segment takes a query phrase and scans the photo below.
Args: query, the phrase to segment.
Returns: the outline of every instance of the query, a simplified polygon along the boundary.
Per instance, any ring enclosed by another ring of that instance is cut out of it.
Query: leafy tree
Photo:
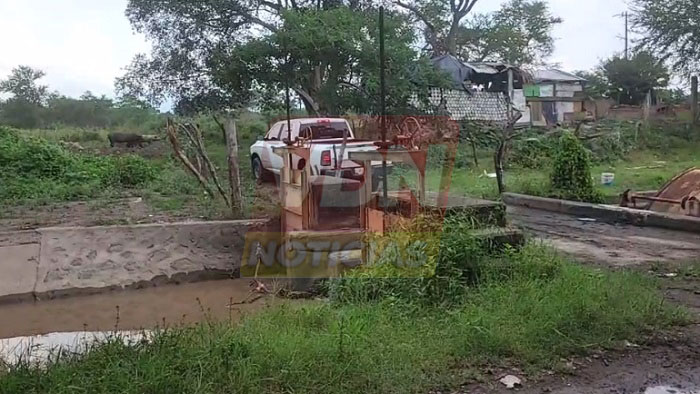
[[[687,75],[698,72],[700,68],[700,26],[698,22],[700,18],[700,0],[668,0],[664,1],[652,0],[632,0],[632,25],[641,37],[638,41],[638,46],[643,49],[658,54],[664,60],[669,60],[674,69]]]
[[[195,112],[205,108],[228,108],[248,105],[251,101],[263,104],[280,102],[280,94],[287,84],[299,97],[309,113],[338,113],[350,109],[361,111],[376,110],[376,104],[372,99],[378,87],[377,36],[377,14],[368,1],[304,0],[277,2],[254,0],[184,2],[177,0],[130,0],[126,13],[133,26],[155,42],[150,58],[140,54],[135,58],[126,75],[117,81],[118,90],[156,102],[166,97],[176,98],[179,113]],[[390,55],[388,76],[393,108],[404,107],[415,84],[440,83],[440,79],[426,59],[420,59],[412,48],[415,42],[413,29],[406,19],[396,15],[387,15],[387,51]]]
[[[56,92],[49,93],[49,88],[36,82],[44,76],[44,72],[24,66],[19,66],[13,70],[11,74],[6,80],[0,81],[0,91],[13,95],[5,102],[0,104],[0,124],[8,125],[19,128],[33,128],[60,125],[99,128],[124,126],[131,128],[140,128],[149,127],[160,118],[155,108],[142,101],[126,96],[116,103],[111,99],[103,95],[99,97],[88,91],[77,99],[63,96]]]
[[[647,92],[668,86],[669,80],[669,73],[663,63],[647,52],[637,52],[629,59],[616,55],[604,61],[591,73],[579,74],[588,79],[588,91],[593,95],[611,98],[622,104],[639,105],[644,102]]]
[[[607,97],[609,89],[608,82],[605,76],[600,69],[596,69],[592,71],[575,71],[574,74],[582,78],[586,79],[585,86],[585,90],[586,94],[590,97],[595,98]]]
[[[13,69],[7,79],[0,80],[0,92],[4,93],[8,93],[12,96],[0,107],[0,122],[14,127],[25,128],[34,128],[39,126],[41,122],[42,108],[49,96],[48,87],[37,83],[45,74],[43,71],[33,69],[27,66],[20,66]]]
[[[0,81],[0,92],[8,93],[13,95],[13,99],[25,101],[25,102],[40,106],[44,104],[49,95],[48,87],[44,85],[40,85],[36,82],[46,75],[43,71],[34,69],[28,66],[18,66],[12,70],[10,75],[7,79]]]
[[[656,96],[657,100],[663,103],[677,105],[685,103],[689,101],[689,96],[683,89],[677,88],[669,88],[665,89],[660,89],[656,92]]]
[[[669,74],[665,66],[658,60],[648,52],[638,52],[628,59],[618,56],[614,56],[610,59],[601,65],[601,71],[608,82],[609,87],[608,96],[616,100],[621,104],[626,104],[639,105],[643,103],[647,93],[657,88],[662,88],[667,86],[669,81]]]
[[[503,4],[499,10],[493,13],[469,16],[478,0],[395,0],[397,6],[408,11],[411,16],[422,23],[428,50],[435,55],[448,53],[460,57],[466,61],[501,61],[519,65],[538,63],[553,52],[554,41],[551,35],[552,28],[563,20],[551,14],[546,2],[538,0],[511,0]]]
[[[417,20],[423,24],[424,37],[428,47],[434,55],[449,54],[457,55],[457,40],[462,22],[472,11],[478,0],[395,0],[394,3],[399,7],[406,10]]]
[[[499,61],[517,65],[539,63],[554,51],[554,40],[551,34],[554,26],[562,22],[562,18],[554,17],[549,10],[547,3],[543,1],[517,0],[511,0],[502,5],[500,10],[492,14],[477,15],[460,28],[457,40],[457,48],[460,57],[467,60],[476,61]]]
[[[21,99],[11,98],[0,105],[0,124],[8,125],[17,128],[36,128],[42,125],[43,108],[30,102]]]

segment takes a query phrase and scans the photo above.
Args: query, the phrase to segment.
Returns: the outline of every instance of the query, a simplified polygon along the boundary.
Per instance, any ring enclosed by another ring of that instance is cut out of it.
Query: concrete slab
[[[23,245],[7,246],[0,247],[0,299],[11,296],[16,297],[28,296],[32,294],[36,280],[37,271],[40,248],[40,244],[27,244]]]
[[[700,218],[680,215],[647,211],[608,205],[586,203],[546,198],[512,193],[504,193],[502,197],[507,206],[519,206],[527,208],[559,213],[580,217],[595,218],[610,223],[621,223],[639,226],[656,227],[687,232],[700,233]]]
[[[35,291],[38,296],[54,296],[105,291],[111,288],[140,287],[148,284],[220,278],[235,274],[239,268],[245,240],[245,233],[255,221],[227,221],[223,222],[203,222],[125,226],[113,226],[40,229],[42,244]]]

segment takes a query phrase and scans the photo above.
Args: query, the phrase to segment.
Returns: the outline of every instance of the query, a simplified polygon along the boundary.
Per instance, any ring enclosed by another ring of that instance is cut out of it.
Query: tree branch
[[[436,32],[435,26],[432,24],[425,14],[420,11],[417,7],[405,3],[400,0],[395,0],[395,4],[405,9],[410,11],[416,15],[426,26],[434,35]]]
[[[465,15],[466,15],[471,12],[471,11],[477,2],[479,0],[471,0],[471,3],[470,1],[466,1],[466,8],[463,10]]]
[[[300,97],[304,102],[307,108],[311,110],[312,114],[318,116],[320,109],[318,104],[307,92],[302,89],[298,88],[292,88]]]
[[[274,10],[279,12],[280,11],[283,9],[281,2],[274,3],[269,1],[264,0],[260,0],[260,5],[263,6],[268,7]]]

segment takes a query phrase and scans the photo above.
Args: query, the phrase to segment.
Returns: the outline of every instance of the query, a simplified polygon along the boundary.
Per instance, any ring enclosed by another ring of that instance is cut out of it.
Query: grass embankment
[[[629,189],[637,191],[657,190],[676,175],[687,168],[700,166],[700,158],[697,147],[688,146],[684,148],[676,148],[669,152],[663,152],[645,149],[630,152],[625,159],[617,160],[611,163],[598,163],[593,166],[592,175],[599,191],[610,201],[615,200],[623,192]],[[456,168],[452,176],[451,191],[458,194],[463,194],[486,199],[498,199],[498,192],[495,179],[489,178],[484,173],[493,173],[493,166],[486,156],[478,168]],[[511,167],[505,171],[506,183],[509,192],[546,196],[549,189],[550,169],[545,166],[537,169]],[[427,187],[431,190],[439,190],[441,170],[430,169],[427,178]],[[615,174],[615,180],[612,186],[600,186],[600,177],[603,172],[611,172]]]
[[[0,189],[0,201],[47,200],[68,200],[92,197],[97,195],[111,193],[115,190],[134,188],[153,181],[159,172],[159,168],[141,157],[130,155],[118,157],[104,157],[93,155],[80,155],[71,153],[58,145],[39,138],[27,138],[19,132],[0,128],[0,180],[4,186]]]
[[[606,201],[617,202],[621,193],[629,189],[636,191],[657,190],[676,175],[687,168],[700,166],[700,156],[697,151],[700,146],[700,131],[690,129],[688,125],[680,123],[658,124],[639,130],[634,122],[607,122],[596,126],[601,129],[593,132],[603,136],[584,142],[593,164],[591,174],[595,185]],[[515,142],[508,156],[505,180],[508,191],[539,196],[547,196],[551,193],[550,180],[553,158],[558,153],[557,137],[543,137],[540,132],[529,132]],[[462,143],[458,151],[456,166],[452,174],[451,190],[455,193],[496,200],[499,196],[495,179],[487,177],[487,173],[493,173],[493,150],[481,149],[477,151],[479,166],[474,165],[470,147]],[[442,168],[438,160],[433,160],[428,172],[427,185],[430,190],[439,189]],[[614,183],[609,186],[600,185],[600,179],[603,172],[615,173]]]
[[[376,279],[344,279],[331,282],[331,301],[295,306],[275,307],[246,318],[238,325],[210,322],[194,327],[173,328],[159,332],[151,342],[128,347],[117,341],[95,346],[83,355],[66,355],[44,367],[22,364],[12,366],[0,378],[0,393],[226,393],[269,393],[292,392],[315,393],[393,393],[424,392],[436,388],[452,388],[481,377],[484,364],[517,365],[531,371],[564,367],[560,358],[640,339],[650,331],[685,321],[685,313],[665,305],[653,280],[636,273],[592,270],[566,261],[545,247],[530,244],[521,251],[508,251],[498,255],[468,261],[469,281],[457,275],[408,280],[377,285]],[[464,256],[460,249],[451,251],[448,256]],[[449,242],[444,249],[459,245]],[[397,286],[414,292],[397,291]]]
[[[57,202],[93,199],[108,201],[115,198],[138,196],[156,213],[177,216],[200,217],[211,219],[232,217],[222,200],[207,197],[196,181],[171,154],[165,142],[132,170],[144,167],[144,173],[154,174],[134,184],[115,181],[113,166],[103,163],[117,163],[117,159],[100,157],[96,152],[108,149],[107,131],[62,128],[54,130],[23,130],[14,132],[22,137],[24,146],[12,146],[8,155],[20,163],[7,164],[8,144],[0,145],[0,171],[5,187],[0,192],[0,205],[18,207],[41,205]],[[679,172],[689,167],[700,165],[696,147],[700,144],[692,132],[677,124],[656,126],[637,134],[635,124],[613,123],[600,126],[605,137],[586,142],[594,165],[591,176],[607,202],[617,201],[619,194],[628,189],[641,191],[657,189]],[[556,150],[556,138],[541,136],[542,131],[532,131],[514,143],[505,174],[507,189],[513,192],[544,196],[551,194],[549,180],[553,155]],[[498,200],[496,180],[485,175],[493,172],[492,150],[485,148],[478,150],[479,166],[472,164],[471,149],[466,143],[459,147],[456,166],[452,174],[451,193]],[[269,188],[260,188],[251,180],[248,148],[256,136],[264,132],[264,124],[259,118],[249,115],[240,121],[240,155],[241,178],[246,207],[245,215],[249,217],[266,216],[276,211],[276,197]],[[227,188],[226,150],[217,126],[209,119],[200,119],[210,157],[219,169],[219,178]],[[429,160],[427,188],[438,191],[442,170],[438,158]],[[65,161],[66,157],[73,163],[58,173],[27,171],[28,167],[54,167],[53,158]],[[77,142],[86,149],[84,153],[74,153],[59,145],[60,141]],[[615,172],[615,183],[611,186],[600,186],[601,172]],[[9,129],[0,129],[0,139],[9,133]],[[36,147],[40,152],[30,152]]]
[[[0,127],[0,181],[4,185],[0,190],[0,206],[12,207],[25,206],[37,206],[66,201],[99,200],[108,205],[111,199],[136,196],[141,197],[154,211],[179,215],[200,216],[207,218],[227,218],[232,216],[221,199],[213,199],[205,195],[197,182],[170,153],[169,146],[162,142],[157,153],[146,158],[138,156],[139,150],[131,154],[103,155],[98,152],[108,148],[107,131],[91,131],[67,129],[51,130],[14,130]],[[241,159],[241,177],[243,193],[249,208],[245,213],[252,216],[261,215],[270,206],[267,200],[261,201],[250,176],[250,162]],[[219,170],[219,177],[226,189],[228,183],[226,149],[218,135],[207,135],[207,145],[211,159]],[[59,144],[60,141],[76,142],[86,149],[82,152],[74,152]],[[242,158],[248,158],[247,143],[242,143],[240,154]]]

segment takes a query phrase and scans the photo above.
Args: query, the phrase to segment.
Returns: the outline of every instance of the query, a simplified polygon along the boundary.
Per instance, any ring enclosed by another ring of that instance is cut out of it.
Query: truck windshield
[[[301,124],[299,136],[302,138],[315,140],[324,139],[336,139],[343,138],[344,133],[347,133],[347,137],[350,139],[351,135],[345,122],[326,122],[328,123],[323,123]]]

